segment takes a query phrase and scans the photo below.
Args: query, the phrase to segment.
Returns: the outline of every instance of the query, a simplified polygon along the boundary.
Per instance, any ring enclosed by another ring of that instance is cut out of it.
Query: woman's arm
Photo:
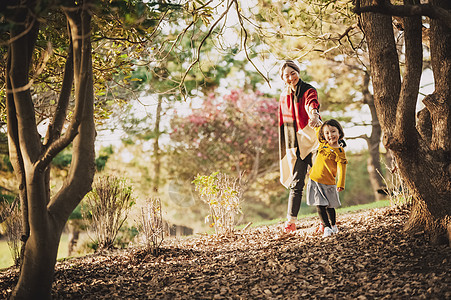
[[[312,127],[317,127],[321,126],[322,123],[320,118],[319,109],[320,106],[317,97],[317,93],[315,89],[311,88],[305,92],[305,108],[309,118],[308,124]]]

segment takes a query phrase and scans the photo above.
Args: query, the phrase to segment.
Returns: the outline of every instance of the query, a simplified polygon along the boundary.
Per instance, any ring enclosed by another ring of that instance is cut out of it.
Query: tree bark
[[[415,110],[422,68],[421,16],[406,17],[404,21],[405,27],[405,66],[403,72],[403,80],[401,86],[398,57],[396,53],[391,17],[374,13],[362,13],[362,23],[368,44],[374,90],[376,108],[384,134],[384,145],[391,150],[397,162],[400,173],[413,197],[413,208],[405,229],[410,232],[423,230],[429,234],[435,243],[449,242],[451,223],[449,200],[451,189],[450,151],[451,123],[450,109],[451,103],[451,32],[442,21],[431,20],[430,27],[431,57],[435,82],[435,92],[423,100],[428,112],[421,112],[416,125]],[[451,3],[444,1],[431,1],[436,5],[449,10]],[[370,5],[371,0],[361,2],[365,5]],[[411,1],[406,0],[408,5]]]

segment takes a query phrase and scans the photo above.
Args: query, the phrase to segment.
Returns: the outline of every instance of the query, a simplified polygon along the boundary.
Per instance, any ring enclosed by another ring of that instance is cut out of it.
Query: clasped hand
[[[318,114],[313,114],[313,115],[310,119],[309,117],[309,121],[308,123],[310,127],[318,127],[322,125],[322,123],[320,119]]]

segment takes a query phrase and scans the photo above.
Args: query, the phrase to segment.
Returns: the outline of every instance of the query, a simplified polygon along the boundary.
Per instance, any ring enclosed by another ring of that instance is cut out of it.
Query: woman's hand
[[[340,192],[344,190],[344,188],[342,187],[337,187],[337,191]]]
[[[310,127],[318,127],[322,125],[322,123],[319,117],[319,114],[316,110],[312,112],[310,118],[309,116],[309,121],[308,123]]]

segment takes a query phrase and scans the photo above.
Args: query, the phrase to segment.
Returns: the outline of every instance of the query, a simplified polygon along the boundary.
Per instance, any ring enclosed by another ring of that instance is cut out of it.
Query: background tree
[[[245,92],[241,90],[234,90],[223,96],[212,94],[202,102],[202,106],[193,110],[189,115],[174,115],[171,121],[171,132],[172,152],[170,156],[172,160],[179,163],[170,166],[170,174],[190,183],[197,174],[209,174],[218,170],[236,178],[243,176],[247,187],[248,200],[252,199],[252,202],[267,201],[273,189],[268,186],[274,179],[264,182],[265,175],[276,172],[278,175],[278,153],[277,110],[277,102],[275,98],[270,98],[258,92]],[[259,193],[256,200],[249,196],[249,192],[255,193],[260,190],[265,191],[265,195]],[[260,186],[256,187],[257,180],[259,180]]]
[[[391,150],[401,174],[414,198],[414,202],[410,218],[405,227],[407,231],[427,231],[436,242],[448,242],[451,231],[449,197],[451,193],[451,56],[451,38],[450,13],[451,5],[450,1],[433,0],[428,4],[419,4],[415,1],[405,0],[403,5],[393,5],[388,1],[378,1],[373,6],[373,1],[356,1],[356,11],[361,14],[361,21],[368,45],[376,109],[384,134],[383,140],[385,147]],[[435,85],[435,91],[423,100],[424,107],[415,117],[418,93],[422,70],[423,53],[422,40],[422,22],[428,23],[432,67]],[[400,58],[397,51],[392,23],[392,15],[403,17],[402,22],[405,39],[405,57]]]
[[[258,92],[250,92],[246,93],[240,90],[232,90],[230,94],[219,97],[212,94],[204,101],[201,107],[193,110],[192,114],[185,116],[175,115],[171,122],[171,139],[175,144],[173,151],[178,156],[176,160],[185,162],[178,166],[173,168],[177,175],[189,180],[194,177],[193,170],[208,174],[214,171],[214,167],[221,166],[222,170],[239,178],[244,170],[248,179],[252,182],[265,173],[277,169],[274,165],[277,160],[277,113],[277,101],[273,98],[269,98]]]

